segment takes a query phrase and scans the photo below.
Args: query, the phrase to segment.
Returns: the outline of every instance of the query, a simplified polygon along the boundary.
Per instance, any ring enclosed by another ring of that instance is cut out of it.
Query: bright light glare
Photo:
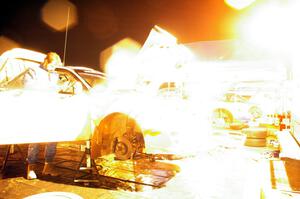
[[[154,88],[158,89],[161,84],[168,81],[179,82],[184,80],[185,76],[183,69],[183,65],[187,64],[189,60],[193,59],[193,55],[185,46],[177,44],[177,39],[172,35],[156,25],[151,31],[148,37],[138,55],[136,61],[138,72],[138,79],[139,83],[146,82],[150,82],[153,87]]]
[[[225,0],[225,3],[229,6],[235,9],[241,10],[241,9],[245,8],[255,2],[257,0]]]
[[[20,48],[13,48],[13,49],[6,51],[1,55],[1,59],[16,58],[27,59],[37,62],[43,62],[44,59],[46,55],[42,53],[36,51]]]
[[[156,25],[150,32],[145,42],[141,51],[142,51],[145,49],[147,49],[153,47],[164,47],[177,45],[177,38],[163,29]]]
[[[132,85],[136,79],[137,74],[136,73],[137,69],[133,63],[133,61],[141,47],[139,43],[129,38],[125,38],[112,46],[101,53],[100,58],[101,63],[104,67],[102,70],[106,72],[109,77],[113,77],[113,79],[110,79],[110,86],[120,86],[124,87]]]
[[[34,91],[32,92],[28,90],[28,92],[22,94],[22,97],[16,97],[17,91],[6,92],[0,96],[1,102],[1,110],[8,114],[2,114],[0,117],[2,124],[1,139],[0,144],[21,143],[45,142],[58,141],[67,141],[80,139],[85,140],[89,138],[91,131],[89,124],[88,109],[82,100],[81,96],[77,96],[70,99],[62,99],[55,92],[49,93],[41,91],[40,93]],[[58,110],[60,111],[58,115]]]
[[[166,192],[166,189],[158,189],[154,191],[146,191],[141,193],[147,198],[156,198],[157,195],[160,198],[220,198],[228,199],[235,198],[241,198],[246,199],[251,198],[259,198],[262,183],[262,179],[264,179],[267,167],[260,167],[260,163],[253,161],[250,156],[244,156],[252,154],[245,154],[245,148],[239,148],[234,150],[215,149],[208,152],[203,153],[193,160],[188,158],[181,162],[175,162],[180,168],[180,173],[178,173],[176,178],[180,179],[180,182],[177,180],[167,182],[166,186],[170,191]],[[231,178],[238,179],[238,181],[232,182]],[[233,192],[227,190],[235,190],[234,194]],[[221,161],[223,165],[219,165]],[[181,191],[177,191],[179,187]]]
[[[261,48],[267,49],[267,50],[275,52],[293,52],[299,43],[299,36],[300,30],[299,26],[297,26],[300,15],[298,11],[300,7],[300,4],[293,2],[294,3],[286,4],[270,3],[261,6],[253,10],[247,17],[242,19],[240,22],[241,35],[245,39]]]
[[[142,108],[143,112],[138,119],[139,123],[143,129],[151,129],[154,133],[153,135],[149,134],[145,134],[146,150],[149,153],[161,153],[161,152],[190,155],[200,150],[209,148],[210,140],[209,134],[211,130],[208,122],[200,115],[195,114],[196,111],[190,106],[189,102],[181,99],[162,99],[156,101],[155,107],[149,99],[149,105],[152,104],[152,106],[144,107]]]
[[[184,67],[191,60],[196,58],[185,46],[177,44],[177,38],[156,25],[151,31],[145,43],[136,56],[136,51],[131,49],[132,41],[128,39],[123,40],[112,47],[108,51],[109,57],[105,69],[106,73],[115,80],[117,79],[120,84],[124,86],[130,82],[135,83],[146,94],[144,98],[140,99],[131,95],[128,98],[124,97],[118,102],[121,106],[114,110],[109,110],[109,112],[118,111],[134,116],[138,123],[146,133],[145,138],[147,152],[177,152],[181,154],[186,153],[193,152],[210,144],[208,135],[210,131],[207,121],[197,114],[191,104],[179,97],[174,99],[159,97],[158,94],[160,85],[166,82],[174,82],[178,85],[183,82],[186,78]],[[108,82],[109,88],[114,87],[113,82]],[[101,57],[105,59],[105,52]],[[143,84],[143,82],[148,82],[148,84]]]

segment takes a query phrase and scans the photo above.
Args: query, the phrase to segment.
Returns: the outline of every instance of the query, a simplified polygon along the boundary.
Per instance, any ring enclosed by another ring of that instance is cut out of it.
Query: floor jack
[[[108,180],[123,183],[132,183],[137,185],[141,185],[154,187],[158,188],[158,186],[151,184],[135,181],[118,178],[104,175],[103,175],[98,172],[102,169],[101,165],[96,165],[95,160],[91,158],[91,142],[92,141],[88,140],[85,145],[85,149],[78,166],[76,170],[77,172],[74,179],[74,182],[78,183],[82,183],[86,186],[89,186],[91,182],[92,183],[100,183],[104,181],[104,180]],[[110,188],[112,187],[107,187]]]

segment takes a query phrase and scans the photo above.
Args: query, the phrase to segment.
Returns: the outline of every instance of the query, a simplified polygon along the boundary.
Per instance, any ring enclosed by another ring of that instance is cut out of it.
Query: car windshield
[[[81,73],[80,72],[78,73],[92,88],[95,87],[97,85],[98,85],[105,81],[105,79],[101,76],[93,74]]]
[[[30,68],[38,67],[40,63],[35,62],[31,60],[29,60],[18,58],[8,58],[0,61],[0,88],[18,88],[23,86],[24,76],[29,72]]]

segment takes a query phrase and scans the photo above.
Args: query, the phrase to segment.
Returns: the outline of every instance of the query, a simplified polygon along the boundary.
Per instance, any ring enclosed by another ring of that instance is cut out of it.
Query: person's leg
[[[55,154],[56,154],[56,151],[57,143],[47,143],[45,147],[45,161],[46,163],[50,163],[53,162]]]
[[[59,174],[53,163],[53,162],[56,152],[57,143],[47,143],[45,147],[45,164],[42,173],[44,175],[58,176]]]
[[[28,148],[28,152],[27,159],[28,164],[36,164],[36,163],[38,159],[38,154],[40,149],[40,145],[37,143],[32,143],[34,144],[29,144]]]
[[[29,144],[28,148],[27,163],[27,173],[26,175],[27,179],[36,179],[37,177],[37,176],[34,170],[36,169],[36,163],[38,159],[38,154],[40,149],[40,145],[36,143],[32,144]]]

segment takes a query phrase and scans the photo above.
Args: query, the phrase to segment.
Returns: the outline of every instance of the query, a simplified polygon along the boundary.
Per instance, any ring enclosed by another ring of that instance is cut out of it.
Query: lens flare
[[[4,36],[0,36],[0,54],[4,53],[4,52],[13,48],[14,48],[21,47],[19,46],[21,45],[9,38]]]
[[[229,6],[235,9],[240,10],[245,8],[249,6],[257,0],[225,0],[225,3]]]
[[[287,53],[292,53],[298,48],[300,41],[298,36],[300,32],[300,28],[296,25],[298,22],[297,20],[300,16],[299,11],[300,4],[295,1],[287,2],[285,4],[276,2],[269,2],[261,5],[252,10],[244,17],[242,17],[238,25],[241,37],[250,43],[252,43],[258,48],[262,48],[268,51],[280,53],[284,52]]]
[[[136,66],[132,63],[141,47],[141,45],[136,41],[130,38],[125,38],[117,43],[101,52],[100,56],[101,70],[105,72],[108,76],[113,78],[109,79],[111,87],[125,87],[129,88],[133,86],[135,79],[136,81],[137,72]]]
[[[74,27],[77,23],[77,10],[74,4],[73,4],[67,0],[49,0],[44,6],[41,11],[41,15],[43,22],[49,26],[51,28],[57,31],[65,31],[67,25],[69,29],[70,28]]]

